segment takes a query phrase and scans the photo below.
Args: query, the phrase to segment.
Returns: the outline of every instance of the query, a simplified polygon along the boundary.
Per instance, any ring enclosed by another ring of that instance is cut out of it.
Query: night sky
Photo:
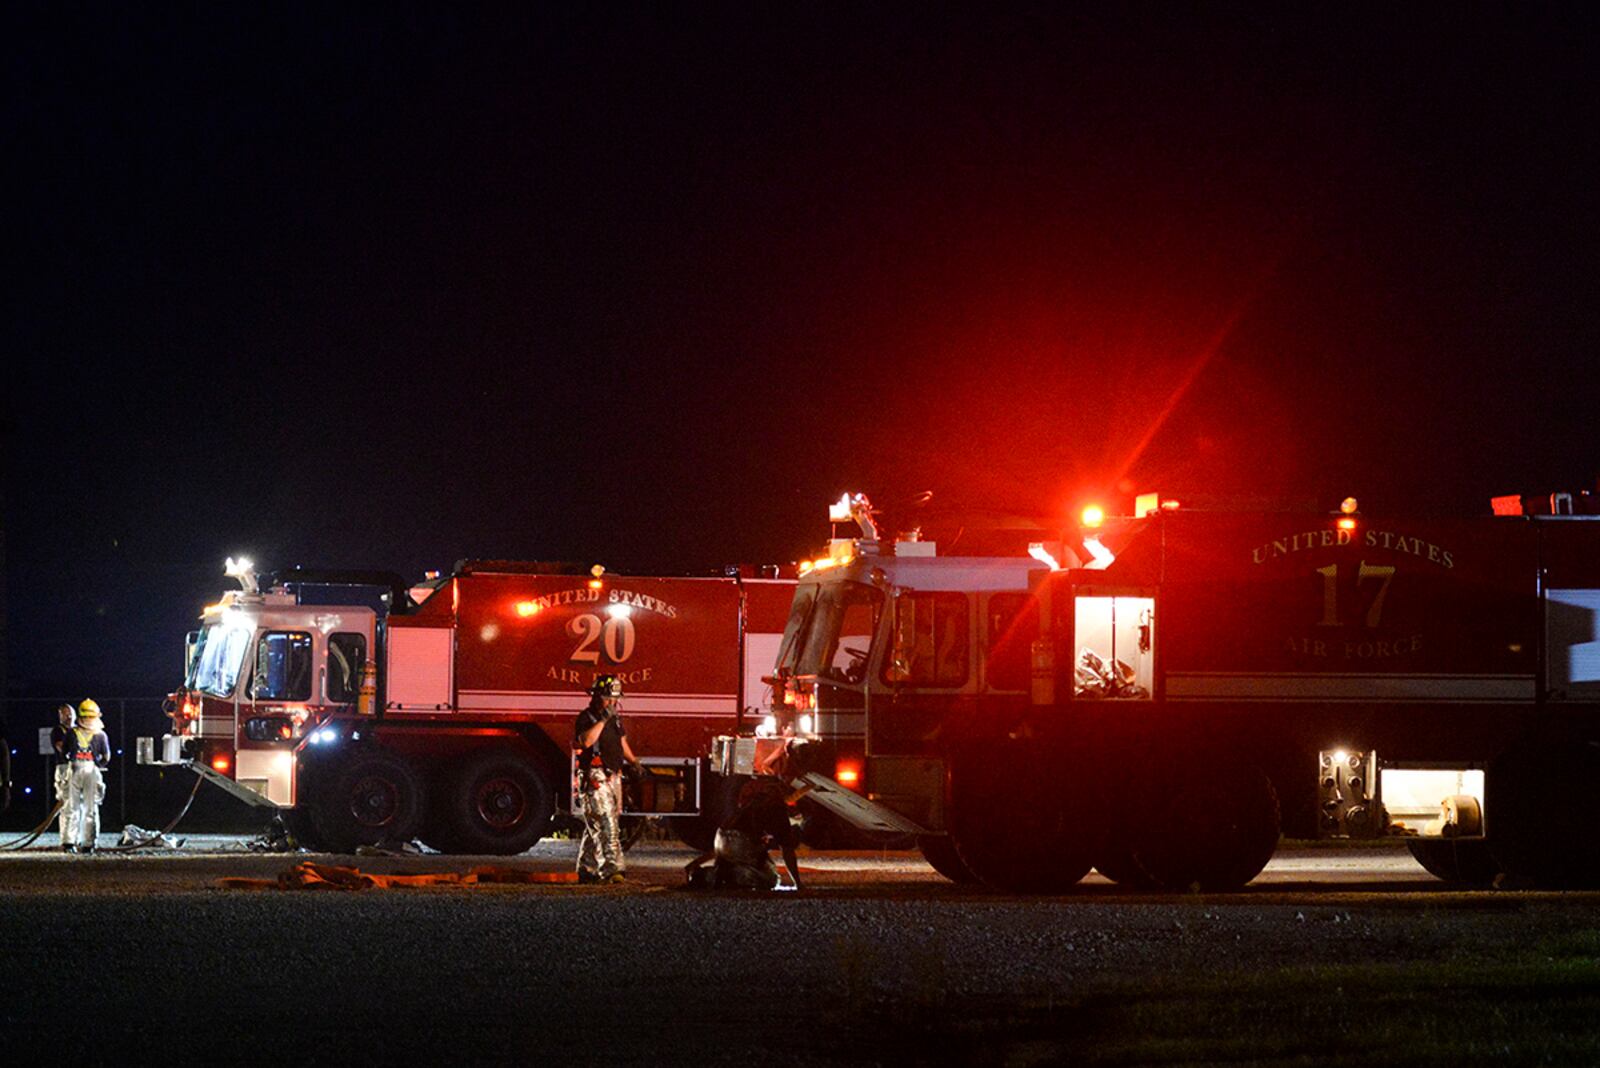
[[[5,431],[7,647],[12,692],[146,694],[177,684],[184,631],[223,588],[222,558],[243,551],[267,568],[298,564],[395,569],[410,577],[468,556],[561,559],[673,571],[798,558],[827,537],[824,504],[848,487],[888,501],[930,488],[943,504],[1063,514],[1086,498],[1142,490],[1361,498],[1364,508],[1483,513],[1490,494],[1593,486],[1597,470],[1597,37],[1581,9],[1452,5],[1269,7],[1122,5],[941,12],[922,5],[386,8],[376,16],[317,6],[15,4],[5,16],[13,297]]]

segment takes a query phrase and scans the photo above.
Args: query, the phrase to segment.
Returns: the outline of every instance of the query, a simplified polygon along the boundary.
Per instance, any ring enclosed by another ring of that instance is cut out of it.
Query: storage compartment
[[[449,628],[432,628],[394,627],[389,630],[387,646],[386,708],[393,711],[425,710],[430,712],[449,709],[452,705],[454,630]]]

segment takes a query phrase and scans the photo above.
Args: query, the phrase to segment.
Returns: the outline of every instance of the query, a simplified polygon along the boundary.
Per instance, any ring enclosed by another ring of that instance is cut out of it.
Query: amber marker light
[[[1349,517],[1343,517],[1337,520],[1337,527],[1342,530],[1349,531],[1355,530],[1357,526],[1357,521]]]
[[[541,611],[541,607],[536,601],[521,601],[516,604],[516,611],[518,615],[525,618],[535,615]]]
[[[853,789],[859,785],[861,772],[859,766],[853,763],[841,762],[836,767],[835,779],[840,785]]]
[[[1085,507],[1081,514],[1081,522],[1084,527],[1096,528],[1102,525],[1104,518],[1104,510],[1098,505],[1092,504]]]
[[[211,759],[211,766],[218,772],[225,772],[229,769],[231,762],[228,756],[224,754],[220,754]]]

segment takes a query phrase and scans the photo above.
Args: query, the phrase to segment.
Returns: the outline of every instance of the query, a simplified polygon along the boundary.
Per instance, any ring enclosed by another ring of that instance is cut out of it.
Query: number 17
[[[1371,565],[1363,560],[1359,566],[1357,583],[1359,589],[1360,584],[1369,578],[1380,579],[1380,584],[1377,593],[1367,610],[1364,622],[1367,628],[1376,628],[1379,624],[1387,592],[1396,568],[1392,565]],[[1319,622],[1319,626],[1339,626],[1340,622],[1338,613],[1337,564],[1331,564],[1315,570],[1323,577],[1323,617]]]

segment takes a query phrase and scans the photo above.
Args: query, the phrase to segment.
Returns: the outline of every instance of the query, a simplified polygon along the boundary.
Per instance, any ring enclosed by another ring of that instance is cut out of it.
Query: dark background
[[[6,653],[11,694],[148,695],[179,681],[183,632],[224,587],[222,558],[245,552],[265,568],[304,564],[420,571],[470,556],[562,559],[668,571],[799,558],[825,539],[824,504],[847,488],[888,499],[931,488],[939,501],[1064,515],[1091,495],[1115,502],[1137,489],[1361,498],[1364,508],[1477,514],[1492,494],[1592,487],[1596,474],[1596,37],[1581,7],[1108,5],[946,12],[920,6],[671,5],[647,11],[560,6],[388,7],[361,15],[326,6],[50,5],[9,6],[4,25],[13,289],[5,430]]]

